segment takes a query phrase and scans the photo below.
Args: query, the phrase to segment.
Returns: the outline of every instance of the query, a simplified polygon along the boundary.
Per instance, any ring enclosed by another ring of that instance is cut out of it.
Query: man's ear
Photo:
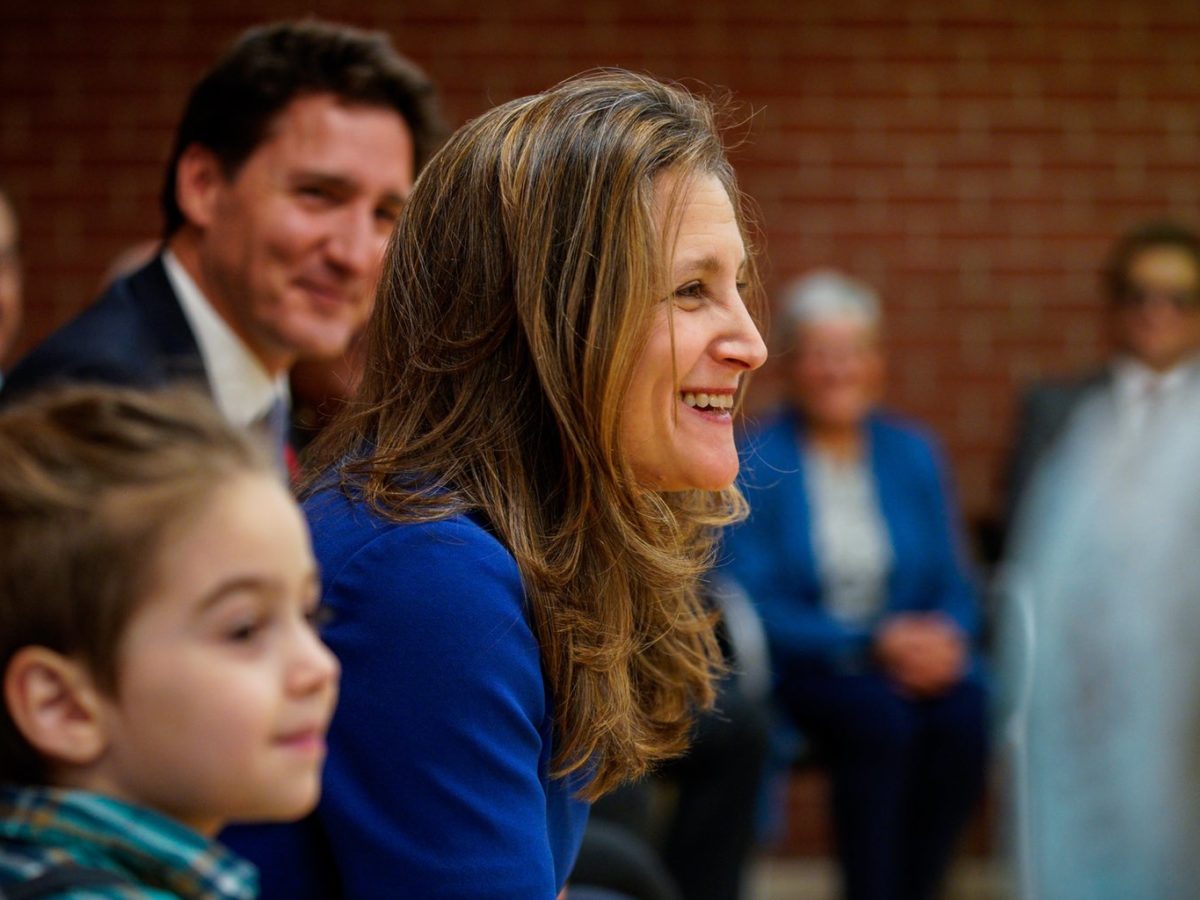
[[[4,695],[9,713],[20,733],[48,762],[72,765],[87,765],[95,762],[107,747],[107,736],[100,713],[100,695],[90,676],[80,663],[42,646],[25,646],[14,654],[4,674]]]
[[[175,185],[177,203],[188,223],[201,228],[211,227],[217,216],[216,206],[222,189],[227,183],[220,161],[211,150],[199,144],[193,143],[186,148],[181,155],[176,168]]]

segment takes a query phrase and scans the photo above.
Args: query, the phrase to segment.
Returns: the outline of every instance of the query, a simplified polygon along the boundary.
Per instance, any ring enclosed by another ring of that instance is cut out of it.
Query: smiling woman
[[[655,309],[648,340],[633,374],[621,426],[622,444],[641,483],[663,490],[720,489],[730,484],[739,469],[731,413],[742,374],[763,364],[767,351],[743,301],[745,250],[739,222],[727,190],[718,178],[708,173],[684,180],[672,172],[660,177],[655,188],[656,214],[660,226],[673,223],[674,245],[671,254],[671,297]],[[673,222],[668,218],[672,198],[678,205]]]
[[[742,514],[731,413],[746,374],[764,362],[765,350],[752,316],[754,269],[746,251],[739,196],[707,103],[680,89],[620,71],[579,78],[494,109],[457,132],[421,174],[393,236],[368,337],[366,372],[357,403],[332,425],[315,453],[324,466],[307,501],[334,622],[324,633],[344,663],[343,700],[331,733],[326,801],[303,827],[254,835],[266,897],[479,896],[550,900],[563,888],[575,856],[590,800],[685,748],[693,711],[711,704],[719,652],[695,583],[708,564],[717,528]]]

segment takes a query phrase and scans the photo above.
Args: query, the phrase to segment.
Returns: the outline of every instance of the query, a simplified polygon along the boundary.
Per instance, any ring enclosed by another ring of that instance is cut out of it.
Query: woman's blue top
[[[229,828],[221,838],[260,866],[264,900],[475,897],[552,900],[565,883],[582,839],[588,807],[573,796],[581,784],[548,776],[553,749],[553,700],[543,677],[538,643],[531,629],[524,590],[514,557],[488,530],[466,515],[424,524],[394,524],[336,490],[324,490],[305,502],[332,622],[322,632],[342,664],[341,694],[331,729],[322,800],[315,813],[296,825]]]

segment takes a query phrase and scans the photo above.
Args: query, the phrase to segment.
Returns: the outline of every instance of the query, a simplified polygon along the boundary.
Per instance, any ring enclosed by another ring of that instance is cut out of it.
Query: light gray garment
[[[886,592],[886,579],[892,563],[892,547],[880,509],[871,471],[865,460],[847,462],[811,449],[805,456],[805,472],[811,499],[813,545],[822,584],[824,605],[831,615],[847,625],[870,625],[882,610]]]

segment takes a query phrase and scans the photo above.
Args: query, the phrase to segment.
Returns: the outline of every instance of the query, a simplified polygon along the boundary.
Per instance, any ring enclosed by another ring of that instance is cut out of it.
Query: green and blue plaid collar
[[[17,787],[0,785],[0,883],[18,881],[36,876],[48,867],[70,863],[113,871],[142,886],[158,889],[188,900],[254,900],[258,893],[258,877],[254,866],[212,840],[158,813],[93,793],[42,787]]]

